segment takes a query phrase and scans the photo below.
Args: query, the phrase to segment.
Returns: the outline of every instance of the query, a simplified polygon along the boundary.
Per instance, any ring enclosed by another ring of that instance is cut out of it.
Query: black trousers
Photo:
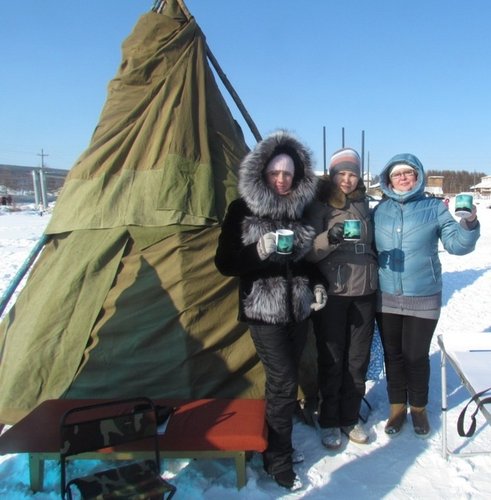
[[[324,427],[336,427],[353,425],[358,421],[361,402],[365,392],[365,380],[370,358],[370,350],[374,331],[375,311],[375,293],[364,296],[349,297],[345,296],[329,296],[326,307],[312,316],[318,354],[318,380],[321,399],[319,418],[319,426]]]
[[[266,419],[268,427],[268,446],[263,456],[265,470],[272,475],[292,468],[292,440],[293,418],[297,406],[298,378],[298,369],[301,356],[306,342],[308,327],[308,320],[302,322],[288,325],[258,325],[250,324],[249,327],[256,350],[265,370],[266,380],[265,392],[266,408]]]
[[[382,344],[383,345],[389,403],[403,403],[418,407],[426,406],[428,402],[429,381],[430,373],[429,351],[432,337],[438,321],[433,320],[387,313],[377,313],[377,323],[380,331]]]

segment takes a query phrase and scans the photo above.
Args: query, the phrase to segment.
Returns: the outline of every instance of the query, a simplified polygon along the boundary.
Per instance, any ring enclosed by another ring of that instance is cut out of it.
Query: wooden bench
[[[156,404],[178,407],[176,411],[169,420],[166,430],[159,438],[160,454],[162,458],[233,458],[235,461],[238,489],[246,484],[246,454],[250,452],[263,452],[267,445],[267,428],[265,422],[265,400],[243,399],[205,399],[190,401],[171,399],[154,399]],[[35,492],[43,489],[44,460],[59,460],[59,424],[62,416],[69,408],[102,401],[94,399],[74,400],[46,400],[45,401],[0,436],[0,454],[21,453],[29,453],[30,483],[31,489]],[[147,458],[152,452],[134,444],[123,447],[106,448],[94,453],[87,453],[76,458],[97,459],[116,459],[127,460]]]

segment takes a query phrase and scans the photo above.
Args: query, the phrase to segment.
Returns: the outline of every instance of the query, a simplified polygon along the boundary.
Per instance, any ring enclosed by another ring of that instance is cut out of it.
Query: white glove
[[[322,285],[316,285],[314,289],[315,302],[311,304],[310,308],[311,307],[314,311],[318,311],[325,307],[326,303],[327,303],[328,297],[325,287]]]
[[[471,214],[467,219],[468,222],[473,222],[477,217],[477,209],[476,205],[473,204]]]
[[[259,257],[263,261],[267,259],[272,253],[276,251],[276,237],[274,232],[269,232],[261,236],[257,244],[257,249]]]
[[[473,204],[471,214],[467,217],[463,218],[460,220],[460,224],[463,228],[467,230],[471,230],[476,228],[478,224],[477,219],[477,207]]]

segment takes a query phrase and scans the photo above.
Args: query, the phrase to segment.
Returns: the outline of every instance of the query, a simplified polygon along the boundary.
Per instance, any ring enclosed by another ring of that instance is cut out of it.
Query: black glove
[[[343,237],[344,229],[344,224],[342,223],[336,223],[328,232],[327,236],[330,244],[337,244],[341,243],[344,239]]]

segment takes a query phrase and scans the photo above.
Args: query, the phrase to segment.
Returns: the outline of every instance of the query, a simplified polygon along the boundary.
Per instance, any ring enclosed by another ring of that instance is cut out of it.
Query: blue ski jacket
[[[438,252],[438,243],[440,239],[446,251],[456,255],[464,255],[474,250],[476,242],[480,235],[480,227],[478,222],[469,224],[464,220],[457,222],[442,201],[433,197],[427,197],[424,192],[425,184],[425,175],[422,163],[413,154],[400,154],[393,157],[385,166],[381,174],[381,188],[386,198],[376,208],[374,212],[375,242],[378,255],[379,271],[379,291],[390,294],[420,297],[438,294],[442,289],[442,272]],[[405,163],[417,171],[417,183],[411,191],[400,194],[394,192],[389,183],[389,174],[391,167],[398,163]]]

